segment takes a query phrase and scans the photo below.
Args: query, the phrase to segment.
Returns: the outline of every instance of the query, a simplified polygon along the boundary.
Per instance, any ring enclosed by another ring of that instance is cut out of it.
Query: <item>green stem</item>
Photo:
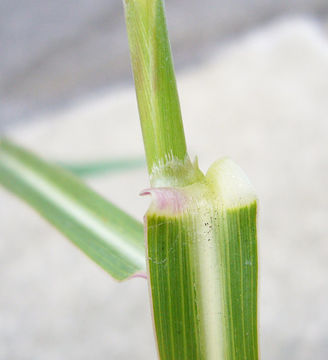
[[[205,176],[200,171],[196,163],[192,165],[187,153],[162,1],[158,0],[125,0],[126,18],[139,110],[152,189],[144,191],[143,195],[152,194],[152,203],[145,217],[148,274],[159,358],[165,360],[258,360],[257,325],[257,252],[256,223],[257,203],[254,191],[243,171],[229,159],[223,159],[213,164]]]
[[[124,0],[127,28],[139,111],[148,168],[151,179],[152,185],[158,185],[158,179],[167,178],[167,185],[176,185],[178,180],[180,186],[182,178],[183,185],[194,182],[199,177],[199,172],[195,170],[188,157],[177,89],[163,5],[161,0]]]

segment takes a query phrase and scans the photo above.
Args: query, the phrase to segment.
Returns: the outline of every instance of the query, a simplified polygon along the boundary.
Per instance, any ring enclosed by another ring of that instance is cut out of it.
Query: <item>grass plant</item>
[[[257,212],[257,199],[253,188],[244,172],[231,160],[226,158],[216,161],[204,175],[199,168],[197,161],[192,162],[188,156],[162,0],[123,0],[139,111],[151,187],[140,194],[151,196],[151,204],[145,216],[145,227],[116,207],[91,190],[72,174],[58,166],[50,164],[7,140],[0,140],[0,184],[27,202],[113,277],[121,281],[136,276],[147,276],[150,288],[151,302],[158,356],[162,360],[258,360],[257,299],[257,279],[258,273],[256,222]],[[144,230],[146,235],[146,247],[143,242]]]

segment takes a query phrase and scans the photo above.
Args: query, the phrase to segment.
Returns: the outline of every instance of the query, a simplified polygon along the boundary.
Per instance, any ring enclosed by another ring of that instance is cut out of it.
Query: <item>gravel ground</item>
[[[277,22],[241,37],[213,52],[211,58],[178,72],[178,81],[187,137],[191,154],[198,154],[201,167],[205,170],[217,157],[228,155],[245,169],[258,192],[260,200],[259,234],[260,250],[260,321],[262,358],[266,360],[326,360],[328,356],[328,288],[327,277],[328,155],[327,148],[328,122],[328,43],[326,35],[315,20],[296,18]],[[0,359],[23,360],[151,359],[155,357],[146,284],[140,278],[118,285],[21,202],[0,189],[0,292]],[[46,115],[27,124],[22,124],[7,132],[13,139],[50,159],[76,160],[142,154],[143,150],[133,89],[121,87],[78,102],[60,111]],[[148,185],[145,168],[127,173],[98,178],[88,182],[98,191],[141,220],[148,201],[137,197],[138,191]]]

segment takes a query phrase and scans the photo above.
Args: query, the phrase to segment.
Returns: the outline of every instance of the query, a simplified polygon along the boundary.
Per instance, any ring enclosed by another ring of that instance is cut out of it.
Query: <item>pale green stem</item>
[[[199,176],[199,172],[195,170],[188,157],[177,89],[170,47],[165,19],[163,4],[161,0],[124,0],[127,28],[129,40],[131,57],[140,118],[148,168],[152,184],[156,186],[163,185],[163,177],[167,180],[166,185],[184,185],[194,182]],[[158,178],[162,179],[159,185]]]

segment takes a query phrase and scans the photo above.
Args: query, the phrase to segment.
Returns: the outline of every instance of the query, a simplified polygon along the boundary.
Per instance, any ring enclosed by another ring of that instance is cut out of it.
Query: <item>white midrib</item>
[[[197,227],[197,237],[196,241],[197,245],[195,249],[198,260],[198,278],[200,291],[199,295],[200,307],[201,324],[204,336],[203,340],[205,345],[206,359],[211,360],[220,360],[224,359],[223,328],[224,321],[221,300],[221,293],[219,275],[220,270],[219,265],[219,260],[217,252],[217,246],[214,235],[213,213],[206,211],[206,214],[203,214],[199,217]]]

